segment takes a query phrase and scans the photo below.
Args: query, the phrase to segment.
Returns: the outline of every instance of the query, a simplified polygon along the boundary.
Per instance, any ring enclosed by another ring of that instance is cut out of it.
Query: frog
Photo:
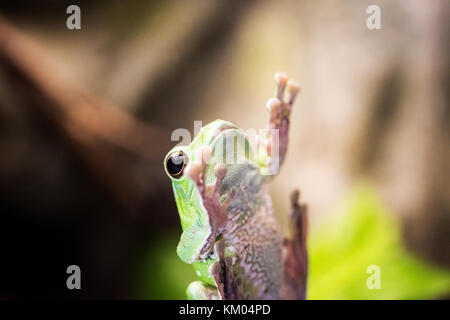
[[[176,146],[168,152],[164,160],[165,171],[170,179],[181,224],[182,232],[176,252],[182,261],[193,266],[198,279],[189,284],[186,290],[187,298],[193,300],[304,299],[306,294],[307,261],[306,244],[306,204],[299,204],[299,192],[295,189],[291,196],[291,237],[284,237],[275,214],[269,191],[269,183],[278,174],[287,152],[289,124],[293,106],[300,88],[297,82],[288,78],[284,72],[275,73],[276,96],[269,99],[266,104],[269,114],[268,128],[250,140],[249,134],[233,123],[219,119],[203,126],[188,146]]]

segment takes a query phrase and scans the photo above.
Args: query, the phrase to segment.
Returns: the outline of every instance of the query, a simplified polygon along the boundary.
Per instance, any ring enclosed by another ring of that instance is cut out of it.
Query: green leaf
[[[383,205],[373,189],[367,186],[362,186],[355,189],[345,205],[333,215],[331,219],[315,230],[308,240],[309,246],[310,269],[308,283],[308,299],[430,299],[437,298],[450,292],[450,271],[441,269],[427,264],[406,251],[402,243],[399,224]],[[372,265],[378,266],[380,271],[380,289],[368,289],[367,280],[371,274],[367,273],[367,268]]]

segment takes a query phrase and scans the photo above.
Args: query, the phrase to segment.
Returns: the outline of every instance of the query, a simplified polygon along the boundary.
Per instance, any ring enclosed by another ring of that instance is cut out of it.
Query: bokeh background
[[[176,143],[170,140],[171,132],[178,127],[194,132],[193,120],[200,120],[205,124],[219,117],[234,122],[244,129],[265,127],[267,119],[265,103],[274,93],[273,73],[283,70],[303,86],[293,112],[288,155],[281,172],[270,187],[278,218],[286,233],[290,191],[299,187],[309,208],[309,233],[310,271],[308,297],[312,299],[433,299],[450,298],[450,150],[449,39],[450,4],[447,0],[303,1],[234,0],[98,1],[3,1],[0,8],[0,298],[41,298],[184,299],[186,285],[196,277],[192,269],[178,260],[175,249],[181,232],[171,186],[161,164],[165,154]],[[82,290],[66,289],[66,267],[72,264],[81,266]],[[72,3],[81,7],[81,30],[66,29],[66,7]],[[368,30],[366,8],[374,3],[381,8],[381,30]],[[369,290],[366,285],[369,265],[379,265],[381,272],[381,290]]]

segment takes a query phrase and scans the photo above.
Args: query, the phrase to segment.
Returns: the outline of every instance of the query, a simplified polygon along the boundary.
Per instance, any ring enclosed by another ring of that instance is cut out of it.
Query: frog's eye
[[[188,159],[184,152],[180,150],[173,153],[167,158],[166,165],[167,170],[170,175],[175,178],[180,178],[182,175],[185,167],[187,163]]]

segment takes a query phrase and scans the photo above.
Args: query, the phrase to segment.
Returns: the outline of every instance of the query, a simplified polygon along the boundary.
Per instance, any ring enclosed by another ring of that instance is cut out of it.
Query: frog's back
[[[245,298],[252,299],[279,299],[283,273],[282,256],[282,238],[273,211],[267,185],[261,177],[256,166],[249,164],[245,167],[237,168],[235,172],[231,172],[228,179],[224,179],[223,192],[230,188],[235,189],[233,198],[230,203],[228,210],[229,220],[233,227],[223,236],[227,247],[236,254],[235,274],[241,274],[235,282],[241,285],[240,290]],[[241,179],[233,179],[234,175],[239,176]]]

